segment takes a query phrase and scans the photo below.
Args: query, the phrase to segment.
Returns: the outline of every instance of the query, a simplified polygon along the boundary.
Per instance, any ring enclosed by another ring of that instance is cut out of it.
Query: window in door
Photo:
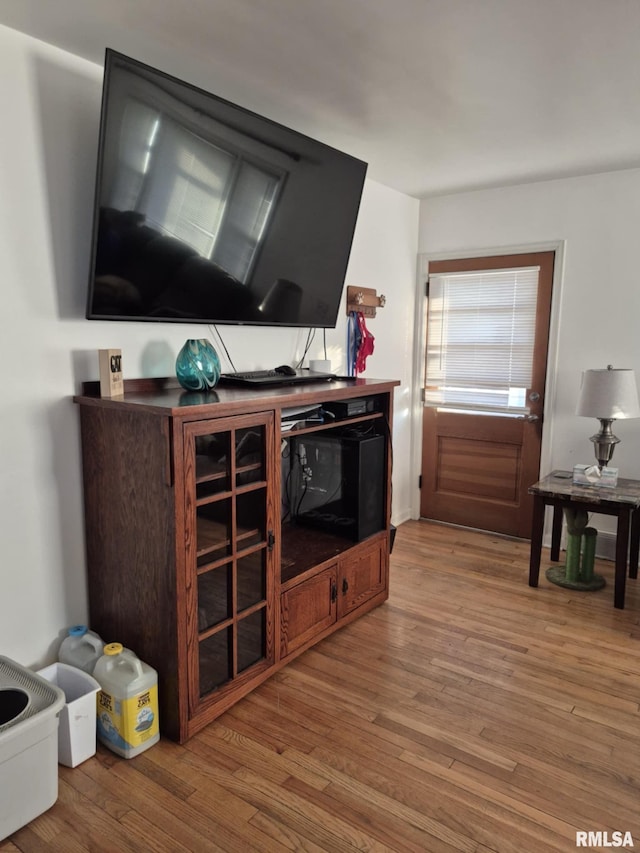
[[[532,385],[532,366],[534,347],[539,266],[529,267],[429,274],[426,363],[425,405],[450,410],[482,413],[520,415],[528,413],[527,390]]]

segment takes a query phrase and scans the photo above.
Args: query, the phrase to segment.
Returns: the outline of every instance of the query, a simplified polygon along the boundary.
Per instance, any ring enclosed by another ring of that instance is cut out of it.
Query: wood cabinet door
[[[368,550],[360,551],[341,562],[338,580],[338,619],[347,614],[385,589],[387,576],[386,539]]]
[[[282,593],[281,598],[281,656],[284,657],[322,631],[336,622],[337,614],[337,567],[333,566]]]
[[[195,714],[206,704],[247,681],[274,663],[274,628],[275,592],[273,547],[276,518],[273,414],[269,413],[191,422],[184,426],[185,509],[184,513],[186,637],[190,715]]]

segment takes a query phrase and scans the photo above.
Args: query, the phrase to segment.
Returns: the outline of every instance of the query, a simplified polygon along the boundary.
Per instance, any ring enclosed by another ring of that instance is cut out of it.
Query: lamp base
[[[600,418],[601,427],[600,432],[590,437],[594,445],[595,456],[601,469],[607,467],[613,455],[616,444],[621,440],[612,433],[612,423],[614,419]]]

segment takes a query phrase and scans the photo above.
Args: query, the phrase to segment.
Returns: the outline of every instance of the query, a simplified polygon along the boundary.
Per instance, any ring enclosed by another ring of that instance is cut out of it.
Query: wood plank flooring
[[[138,851],[386,851],[401,853],[541,853],[576,850],[576,831],[631,832],[637,850],[640,846],[640,581],[628,581],[626,610],[613,609],[613,564],[598,562],[596,570],[606,576],[608,586],[596,593],[571,592],[549,584],[543,576],[549,553],[544,551],[539,589],[527,587],[529,543],[423,522],[408,522],[398,529],[392,561],[390,601],[310,650],[182,747],[166,740],[129,762],[99,748],[98,755],[74,769],[60,767],[59,799],[53,808],[0,844],[0,853]]]

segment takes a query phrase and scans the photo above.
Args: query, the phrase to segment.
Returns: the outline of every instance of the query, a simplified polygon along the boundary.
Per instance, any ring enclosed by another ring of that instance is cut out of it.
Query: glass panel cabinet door
[[[274,601],[274,502],[269,495],[275,492],[274,434],[272,413],[266,413],[230,419],[210,420],[185,424],[184,432],[186,596],[187,600],[187,645],[190,707],[191,713],[209,697],[251,676],[274,662],[273,609]]]

